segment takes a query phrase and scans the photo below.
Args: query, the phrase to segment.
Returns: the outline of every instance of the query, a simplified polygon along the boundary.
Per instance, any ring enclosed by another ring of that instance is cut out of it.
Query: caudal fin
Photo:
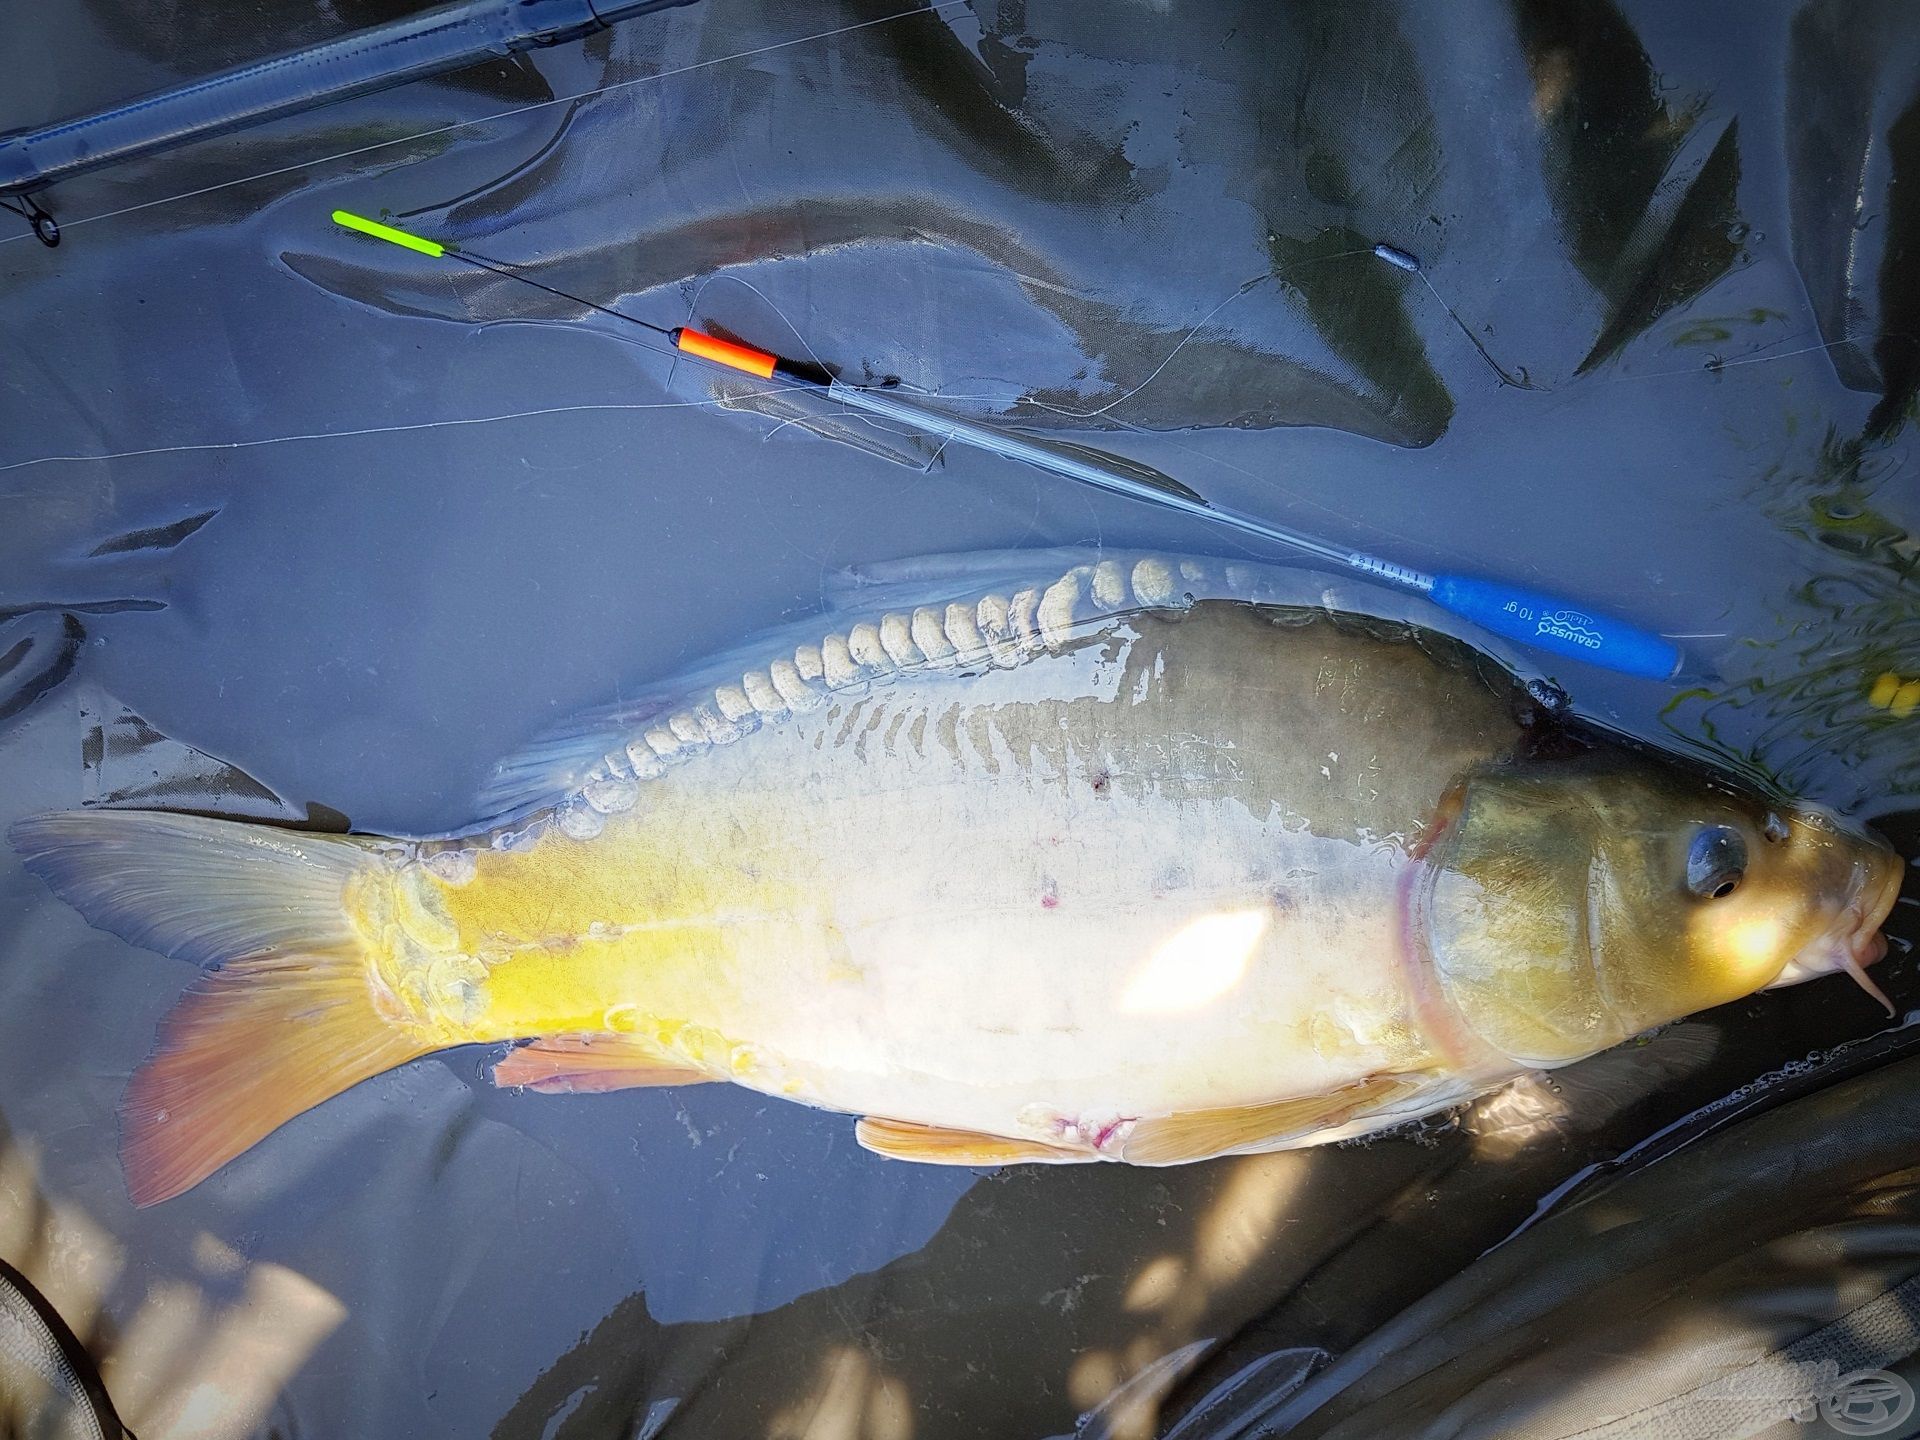
[[[162,1022],[156,1050],[133,1077],[121,1106],[121,1156],[134,1204],[147,1206],[187,1190],[296,1114],[432,1048],[383,1019],[375,1007],[370,969],[344,910],[344,893],[351,878],[378,865],[366,842],[183,815],[105,810],[50,814],[17,822],[7,834],[27,866],[91,922],[138,944],[208,967]]]

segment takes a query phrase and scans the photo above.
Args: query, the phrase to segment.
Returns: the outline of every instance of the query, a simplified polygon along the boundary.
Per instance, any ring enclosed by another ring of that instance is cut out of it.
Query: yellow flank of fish
[[[657,1040],[683,1033],[694,997],[711,1004],[730,983],[741,947],[777,946],[794,913],[805,913],[798,897],[740,867],[703,863],[670,831],[630,822],[611,825],[588,846],[555,836],[521,850],[479,852],[470,880],[452,884],[419,866],[380,879],[394,896],[387,908],[401,916],[430,915],[439,925],[403,924],[375,965],[401,990],[421,963],[419,950],[408,947],[430,927],[444,945],[479,962],[470,987],[436,993],[439,1022],[474,1042],[567,1032],[644,1033]],[[695,1034],[675,1047],[689,1059],[711,1066],[718,1039]],[[357,924],[367,930],[381,906],[364,902]]]

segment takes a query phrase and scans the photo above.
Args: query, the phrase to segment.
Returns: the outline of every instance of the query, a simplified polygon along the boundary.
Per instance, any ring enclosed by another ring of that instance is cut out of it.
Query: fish
[[[1846,970],[1866,985],[1903,869],[1887,844],[1812,803],[1790,803],[1568,718],[1498,656],[1452,635],[1412,598],[1373,613],[1301,594],[1287,571],[1194,556],[1045,556],[930,564],[629,703],[591,712],[500,765],[469,831],[428,837],[308,833],[187,813],[88,809],[23,818],[8,833],[25,864],[94,925],[204,968],[169,1014],[121,1101],[121,1156],[131,1199],[148,1206],[184,1192],[303,1112],[380,1073],[456,1045],[507,1045],[490,1070],[497,1085],[557,1094],[722,1082],[854,1116],[861,1145],[898,1160],[968,1166],[1099,1161],[1169,1165],[1375,1134],[1768,987]]]

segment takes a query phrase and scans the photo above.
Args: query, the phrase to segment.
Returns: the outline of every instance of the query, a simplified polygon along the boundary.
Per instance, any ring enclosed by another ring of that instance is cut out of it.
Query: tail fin
[[[155,1052],[134,1076],[121,1105],[123,1167],[133,1202],[143,1207],[182,1193],[288,1120],[334,1095],[434,1048],[382,1018],[375,1006],[370,967],[344,910],[348,880],[378,865],[366,842],[177,814],[109,810],[57,813],[18,821],[7,833],[27,866],[90,921],[138,944],[209,967],[162,1022]]]

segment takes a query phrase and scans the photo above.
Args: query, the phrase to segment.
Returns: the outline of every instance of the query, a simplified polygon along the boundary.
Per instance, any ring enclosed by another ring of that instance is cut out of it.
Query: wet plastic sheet
[[[555,52],[361,100],[62,187],[60,250],[0,233],[0,820],[89,801],[134,801],[420,832],[464,826],[494,761],[534,733],[819,604],[841,567],[933,551],[1088,543],[1206,547],[1205,532],[980,456],[948,453],[930,474],[752,407],[551,295],[442,268],[328,226],[341,204],[459,242],[571,293],[929,391],[940,404],[1115,448],[1237,507],[1414,563],[1542,581],[1688,637],[1725,679],[1698,696],[1555,666],[1577,709],[1656,742],[1716,754],[1860,814],[1913,807],[1917,721],[1869,701],[1879,675],[1920,676],[1914,567],[1906,174],[1920,73],[1901,6],[1054,4],[764,1],[657,16]],[[1882,1023],[1867,998],[1829,982],[1764,997],[1481,1106],[1419,1139],[1166,1170],[921,1170],[858,1151],[848,1122],[723,1087],[565,1099],[494,1092],[479,1051],[419,1062],[323,1106],[176,1203],[132,1212],[115,1164],[113,1105],[188,973],[83,925],[7,858],[0,865],[0,1250],[85,1339],[137,1434],[957,1436],[1140,1435],[1195,1408],[1230,1358],[1310,1376],[1502,1239],[1569,1178],[1780,1066]],[[0,96],[0,124],[33,123],[394,13],[382,5],[133,7],[64,0],[0,13],[0,47],[48,58]],[[1881,976],[1903,1008],[1920,999],[1908,962]]]
[[[1663,1163],[1596,1180],[1575,1201],[1450,1279],[1305,1383],[1269,1374],[1227,1383],[1179,1422],[1176,1435],[1511,1438],[1525,1440],[1653,1440],[1915,1433],[1920,1357],[1920,1234],[1913,1222],[1914,1035],[1910,1030],[1808,1074],[1782,1078],[1780,1103],[1699,1138]],[[1876,1067],[1848,1078],[1848,1062]]]

